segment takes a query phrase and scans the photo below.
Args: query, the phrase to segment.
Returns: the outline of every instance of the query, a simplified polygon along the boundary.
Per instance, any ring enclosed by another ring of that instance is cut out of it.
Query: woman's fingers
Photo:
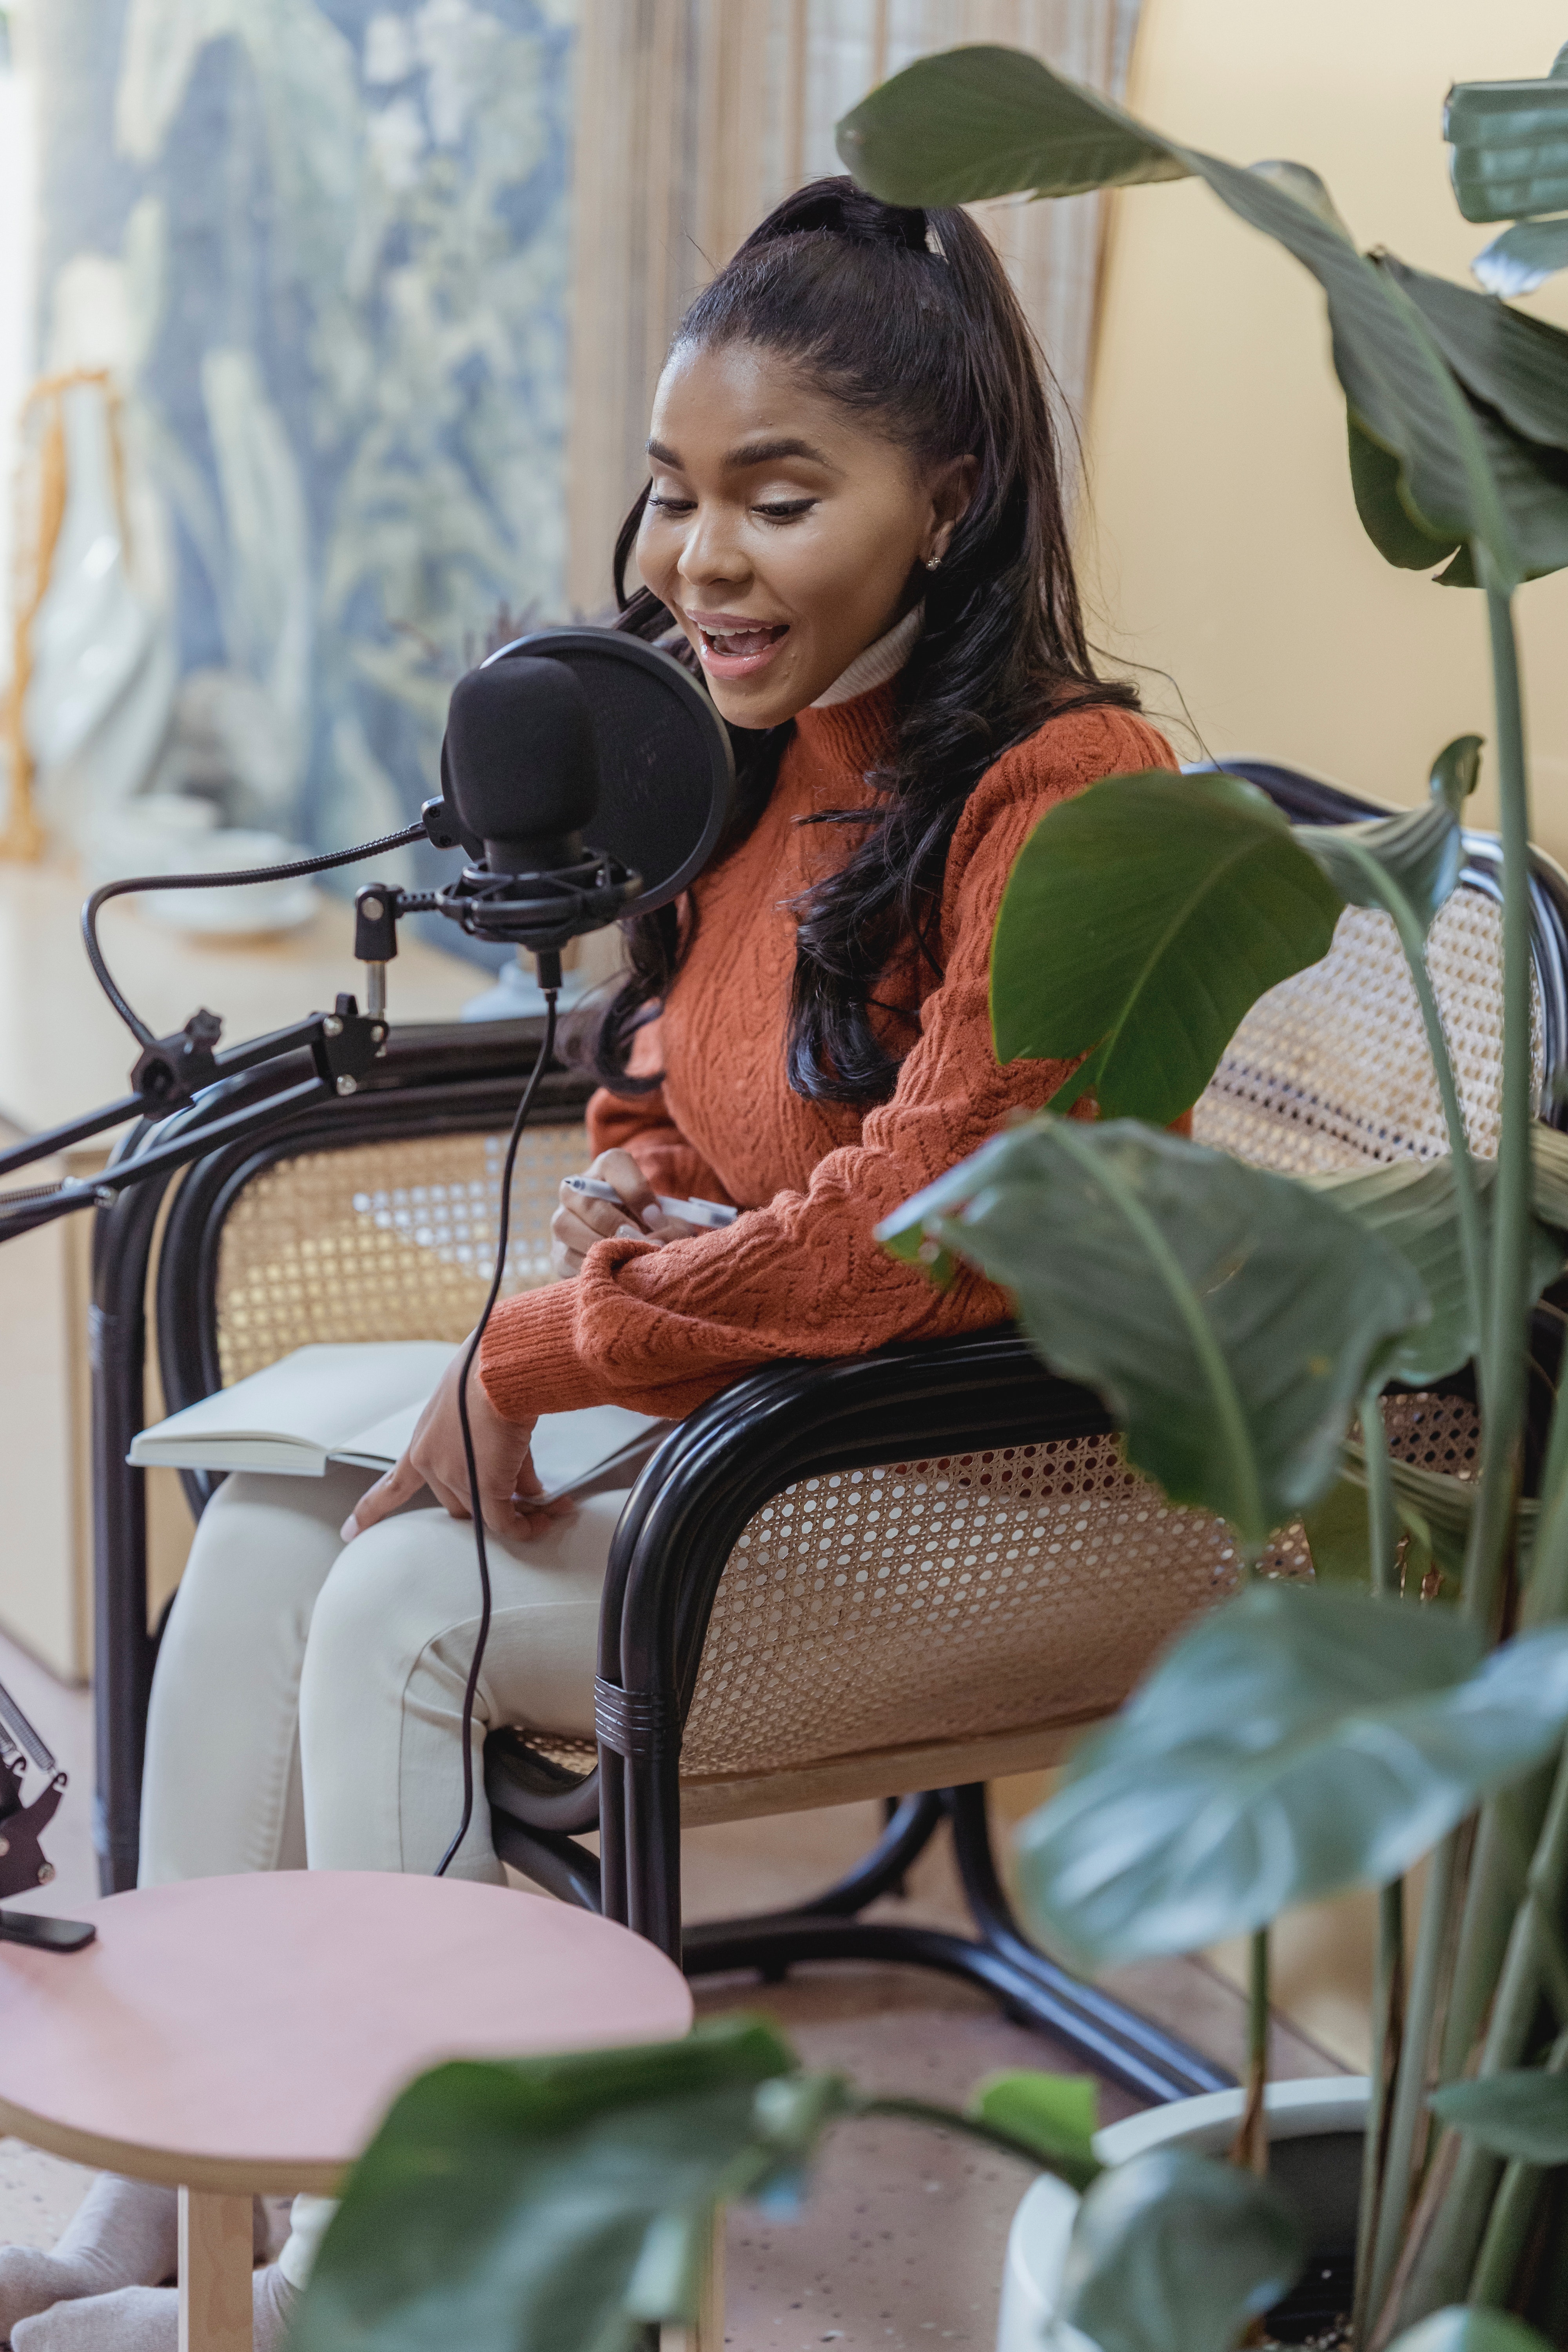
[[[655,1210],[646,1221],[653,1237],[662,1243],[691,1237],[709,1229],[689,1223]]]
[[[405,1454],[396,1465],[361,1496],[340,1532],[345,1544],[365,1529],[395,1512],[426,1483],[424,1475],[414,1467],[410,1454]]]
[[[458,1352],[423,1411],[407,1452],[390,1474],[367,1491],[343,1527],[344,1542],[401,1507],[424,1487],[452,1517],[466,1519],[471,1516],[470,1482],[458,1401],[467,1349]],[[492,1405],[476,1371],[467,1383],[466,1398],[479,1504],[486,1524],[500,1535],[516,1536],[520,1520],[513,1498],[521,1492],[528,1502],[541,1491],[528,1452],[532,1424],[510,1423]]]
[[[635,1159],[625,1150],[613,1150],[597,1155],[586,1173],[613,1186],[625,1208],[631,1213],[631,1222],[647,1228],[658,1215],[655,1192]],[[595,1205],[610,1212],[613,1231],[615,1220],[615,1204],[601,1202]],[[605,1229],[595,1221],[595,1230],[602,1233]]]
[[[530,1510],[518,1509],[509,1528],[497,1531],[510,1534],[515,1541],[537,1541],[548,1535],[562,1519],[571,1515],[572,1507],[569,1503],[546,1507],[536,1507]]]
[[[629,1236],[664,1241],[681,1237],[690,1229],[664,1215],[647,1181],[631,1156],[621,1150],[599,1154],[586,1173],[599,1182],[614,1187],[617,1199],[602,1200],[574,1188],[569,1179],[563,1182],[552,1221],[552,1265],[558,1278],[575,1278],[589,1250],[603,1239]]]
[[[552,1213],[551,1227],[552,1248],[581,1257],[600,1240],[627,1234],[642,1236],[645,1229],[635,1223],[626,1211],[617,1204],[594,1202],[569,1192],[563,1184],[560,1203]]]
[[[639,1234],[645,1229],[624,1202],[602,1201],[573,1189],[568,1181],[563,1181],[558,1205],[552,1218],[552,1234],[571,1234],[574,1246],[583,1251],[600,1240],[627,1230]]]

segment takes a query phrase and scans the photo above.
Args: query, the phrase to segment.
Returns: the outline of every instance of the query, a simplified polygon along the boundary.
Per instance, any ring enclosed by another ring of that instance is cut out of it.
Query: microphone
[[[445,799],[435,805],[440,825],[480,858],[435,898],[435,908],[479,938],[523,945],[550,962],[541,966],[542,986],[558,968],[558,950],[571,939],[614,920],[642,890],[641,874],[584,838],[601,803],[601,771],[589,693],[574,668],[559,661],[523,654],[474,669],[459,680],[451,696],[442,760]]]
[[[493,877],[524,877],[578,868],[585,856],[584,835],[600,805],[600,772],[588,694],[575,674],[562,662],[522,656],[474,670],[459,680],[452,694],[447,715],[446,779],[448,799],[463,837],[481,842],[485,865]]]
[[[633,903],[647,912],[675,900],[712,856],[732,805],[734,769],[729,735],[701,685],[666,651],[604,627],[538,631],[502,648],[459,680],[452,691],[441,758],[442,797],[424,806],[424,829],[438,848],[464,846],[471,861],[458,880],[423,899],[403,898],[405,912],[431,908],[480,939],[552,954],[575,937],[618,919]],[[390,919],[395,893],[363,892],[355,955],[374,965],[393,951],[386,933],[363,919],[366,898]]]

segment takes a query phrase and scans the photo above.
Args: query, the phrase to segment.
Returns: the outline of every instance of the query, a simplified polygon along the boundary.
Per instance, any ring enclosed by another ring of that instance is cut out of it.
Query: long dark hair
[[[957,208],[923,212],[883,205],[846,177],[820,180],[784,200],[751,236],[688,310],[672,348],[752,344],[789,359],[818,389],[870,419],[924,465],[973,454],[979,469],[972,501],[925,589],[924,629],[899,681],[895,741],[878,783],[882,807],[828,813],[818,821],[857,824],[864,835],[843,866],[797,902],[796,955],[787,1043],[788,1084],[805,1097],[871,1106],[892,1094],[900,1065],[875,1033],[869,1014],[878,979],[910,941],[935,967],[931,933],[952,832],[969,794],[999,755],[1056,713],[1096,703],[1137,708],[1132,688],[1097,678],[1086,638],[1070,556],[1043,357],[1002,267],[983,233]],[[676,974],[689,942],[672,908],[627,923],[629,974],[601,1018],[594,1057],[602,1080],[625,1095],[658,1083],[626,1076],[633,1034]],[[794,721],[764,732],[733,730],[741,795],[731,843],[753,824],[772,789]],[[674,617],[646,587],[627,597],[624,578],[649,491],[646,487],[625,520],[615,551],[619,626],[651,639],[669,632]]]

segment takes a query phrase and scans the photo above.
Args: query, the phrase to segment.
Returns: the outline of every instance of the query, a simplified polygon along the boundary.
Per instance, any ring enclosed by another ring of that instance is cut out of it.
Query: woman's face
[[[717,709],[731,723],[749,730],[774,727],[808,706],[921,597],[922,563],[942,553],[970,497],[976,463],[962,457],[925,469],[867,422],[808,384],[796,369],[763,349],[736,345],[677,352],[657,388],[648,448],[653,481],[636,550],[642,580],[675,614],[702,664]]]

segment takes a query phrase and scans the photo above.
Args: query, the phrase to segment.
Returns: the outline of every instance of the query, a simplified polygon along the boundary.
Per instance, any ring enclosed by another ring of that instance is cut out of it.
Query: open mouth
[[[789,624],[772,625],[737,620],[725,626],[697,621],[700,656],[706,668],[720,677],[737,677],[754,673],[772,659],[789,633]]]

